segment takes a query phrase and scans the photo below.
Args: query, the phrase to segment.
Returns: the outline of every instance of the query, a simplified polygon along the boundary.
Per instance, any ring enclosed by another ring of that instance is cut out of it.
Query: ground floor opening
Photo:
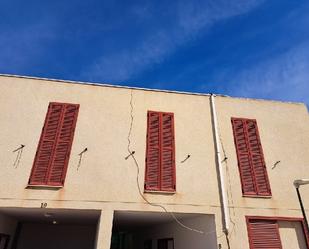
[[[115,211],[114,215],[112,235],[111,245],[111,249],[189,249],[217,249],[216,231],[214,215],[197,214],[177,213],[174,214],[179,222],[177,222],[171,213],[161,212],[144,212],[122,211]]]
[[[5,242],[0,243],[1,249],[37,249],[41,248],[48,249],[66,249],[70,248],[89,249],[94,249],[96,237],[98,220],[99,220],[101,211],[95,210],[56,209],[39,208],[1,208],[0,210],[1,228],[2,234],[6,236]]]

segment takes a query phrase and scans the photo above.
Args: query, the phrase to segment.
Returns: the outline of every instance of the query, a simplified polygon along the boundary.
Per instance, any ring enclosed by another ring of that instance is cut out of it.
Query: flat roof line
[[[57,82],[75,84],[89,85],[93,86],[110,87],[115,88],[130,89],[137,90],[150,91],[157,92],[174,93],[179,94],[196,95],[205,96],[209,96],[212,94],[206,93],[198,93],[182,91],[168,90],[156,89],[137,87],[123,86],[119,85],[115,85],[103,83],[91,82],[75,81],[71,80],[55,79],[39,77],[30,76],[26,76],[9,74],[1,74],[0,72],[0,76],[6,77],[21,78],[27,79],[42,80]],[[215,95],[223,97],[228,97],[227,95],[219,94],[215,94]]]
[[[39,77],[31,76],[26,76],[10,74],[4,74],[0,73],[0,77],[3,76],[3,77],[22,78],[26,79],[43,80],[63,83],[74,84],[87,85],[91,86],[108,87],[115,88],[128,89],[146,91],[169,93],[182,94],[188,95],[207,96],[211,96],[212,94],[221,97],[228,97],[232,98],[239,99],[258,101],[276,102],[288,104],[297,104],[306,105],[305,103],[301,102],[284,101],[278,100],[264,99],[256,98],[240,97],[236,97],[222,94],[212,93],[198,93],[182,91],[170,90],[155,89],[138,87],[125,86],[109,84],[105,83],[90,82],[78,81],[68,80]]]

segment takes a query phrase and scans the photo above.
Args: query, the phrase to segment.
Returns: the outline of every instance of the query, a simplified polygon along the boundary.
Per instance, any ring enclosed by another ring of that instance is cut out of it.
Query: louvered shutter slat
[[[173,114],[166,113],[162,113],[162,137],[161,152],[162,156],[161,163],[161,190],[166,191],[173,191],[175,190],[174,173],[174,145],[173,118]]]
[[[55,147],[54,155],[52,163],[52,167],[50,169],[48,179],[48,185],[62,185],[63,183],[67,167],[73,138],[79,105],[66,104],[64,110],[62,121],[60,127],[56,146]]]
[[[236,149],[238,160],[238,165],[240,173],[242,185],[242,189],[244,194],[253,194],[255,193],[254,178],[252,171],[249,152],[248,144],[247,144],[245,132],[245,127],[243,121],[239,119],[232,119],[233,130],[234,132],[234,137]]]
[[[60,123],[63,106],[59,104],[50,104],[47,112],[41,136],[36,155],[32,169],[32,172],[30,177],[29,184],[39,185],[40,184],[46,184],[48,170],[51,164],[53,153],[54,146],[55,146],[58,127]]]
[[[252,159],[252,165],[254,172],[254,174],[256,179],[256,183],[257,193],[259,194],[268,195],[270,194],[270,190],[268,178],[262,149],[260,141],[260,137],[259,137],[257,124],[255,120],[247,120],[246,123],[248,133],[248,137],[250,153]]]
[[[158,113],[152,112],[148,112],[148,121],[147,142],[146,165],[145,188],[145,189],[150,190],[159,190],[160,188],[160,132],[160,118]]]
[[[248,224],[249,237],[250,243],[250,249],[282,249],[282,246],[279,231],[278,225],[276,221],[258,220],[250,220]]]

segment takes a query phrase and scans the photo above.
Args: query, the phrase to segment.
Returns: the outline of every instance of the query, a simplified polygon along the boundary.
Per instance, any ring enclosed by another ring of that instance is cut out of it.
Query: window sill
[[[144,193],[149,194],[159,194],[168,195],[172,195],[176,194],[176,191],[168,191],[152,190],[144,190]]]
[[[273,197],[270,195],[249,195],[243,194],[242,196],[246,198],[257,198],[266,199],[270,199]]]
[[[58,190],[64,187],[62,185],[56,186],[58,185],[32,185],[28,184],[26,187],[26,189],[34,189],[49,190]]]

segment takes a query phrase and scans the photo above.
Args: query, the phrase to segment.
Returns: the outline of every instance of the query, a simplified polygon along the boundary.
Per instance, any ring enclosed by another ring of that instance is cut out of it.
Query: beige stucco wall
[[[297,245],[299,249],[307,249],[306,243],[301,224],[300,222],[280,221],[278,222],[279,228],[279,232],[283,248],[294,248],[296,244]]]
[[[306,106],[302,104],[255,100],[224,97],[217,97],[216,99],[219,127],[224,148],[228,159],[224,165],[225,169],[227,189],[229,200],[232,221],[236,223],[235,227],[231,222],[231,244],[236,248],[241,234],[247,234],[247,229],[244,216],[251,216],[302,217],[295,189],[292,182],[296,179],[309,178],[309,137],[308,114]],[[242,196],[240,180],[231,122],[231,117],[249,118],[256,119],[258,126],[272,193],[272,198],[251,198]],[[303,198],[304,205],[309,211],[309,186],[303,186],[300,190]],[[238,248],[249,248],[248,239],[242,241]],[[276,161],[281,162],[275,166]]]
[[[0,164],[2,169],[0,173],[0,207],[39,207],[43,201],[51,208],[102,209],[104,214],[111,214],[113,210],[124,210],[163,211],[159,208],[148,205],[139,196],[136,183],[136,166],[131,158],[126,160],[131,114],[130,100],[132,95],[132,105],[133,123],[131,137],[131,150],[136,151],[135,156],[138,162],[140,170],[139,180],[140,188],[143,189],[145,165],[146,133],[147,110],[173,112],[175,116],[175,125],[177,193],[173,195],[145,194],[150,201],[164,204],[169,211],[193,213],[215,214],[218,242],[226,248],[225,239],[222,233],[221,216],[210,108],[208,96],[161,92],[79,84],[42,80],[0,76],[0,111],[1,115],[0,132]],[[248,248],[247,239],[238,240],[247,234],[244,215],[286,216],[301,217],[293,183],[294,179],[306,177],[309,163],[309,120],[307,111],[304,105],[223,97],[216,97],[219,126],[222,139],[228,159],[224,169],[229,171],[226,178],[231,216],[232,233],[230,237],[232,248]],[[81,104],[64,188],[57,190],[26,189],[27,184],[48,105],[51,101]],[[256,118],[258,123],[273,195],[268,199],[242,197],[236,156],[230,119],[232,116],[237,117]],[[25,145],[18,165],[13,165],[18,154],[11,152],[21,144]],[[301,188],[305,206],[309,207],[309,187]],[[79,154],[86,146],[89,150],[84,154],[78,171]],[[108,248],[108,243],[98,242],[98,248]],[[108,236],[98,234],[99,240],[109,240]],[[180,163],[188,154],[192,156],[184,163]],[[277,160],[281,161],[275,169],[271,168]]]
[[[136,151],[135,156],[140,167],[139,184],[143,190],[145,163],[147,110],[174,112],[175,122],[177,193],[173,195],[151,194],[146,194],[149,201],[164,204],[169,211],[216,214],[220,221],[220,206],[216,172],[214,147],[212,133],[210,110],[208,97],[107,87],[53,82],[49,81],[8,77],[0,77],[1,85],[0,100],[1,124],[0,139],[6,143],[0,143],[0,153],[2,170],[0,176],[4,180],[0,182],[0,206],[35,207],[40,207],[41,202],[46,202],[49,208],[81,208],[111,210],[129,210],[162,211],[160,208],[151,206],[145,203],[138,194],[136,179],[137,169],[131,157],[126,161],[128,141],[127,139],[130,126],[131,114],[130,102],[132,93],[133,115],[133,123],[131,137],[131,149]],[[27,184],[48,105],[51,101],[81,104],[64,188],[57,190],[26,189]],[[19,164],[16,168],[14,164],[17,153],[11,153],[21,144],[25,144]],[[88,150],[84,155],[78,171],[77,169],[79,159],[78,155],[86,146]],[[189,153],[192,157],[184,163],[180,163]],[[221,233],[221,226],[217,229]]]
[[[17,200],[24,199],[44,199],[98,201],[99,200],[119,202],[124,201],[135,203],[140,202],[136,184],[136,168],[132,159],[126,160],[128,143],[127,139],[130,126],[130,104],[131,90],[127,89],[70,84],[24,79],[0,77],[2,92],[0,96],[1,114],[1,140],[0,155],[3,159],[1,163],[4,169],[1,173],[1,177],[10,180],[1,182],[1,196]],[[219,202],[214,163],[214,153],[210,119],[210,111],[205,97],[186,95],[133,90],[133,125],[131,137],[131,149],[136,151],[135,156],[140,166],[140,187],[143,188],[145,161],[145,154],[147,110],[167,111],[174,112],[175,118],[177,193],[173,195],[154,195],[148,194],[150,200],[181,204],[193,203],[202,205],[204,204],[218,206]],[[25,189],[28,180],[48,105],[50,101],[74,103],[80,104],[80,108],[68,170],[64,188],[57,191]],[[11,153],[21,144],[25,144],[20,162],[16,169],[13,165],[17,153]],[[78,155],[86,146],[88,150],[84,155],[79,170],[77,168],[79,159]],[[190,153],[192,157],[184,163],[179,163]],[[199,178],[204,181],[191,181]]]

